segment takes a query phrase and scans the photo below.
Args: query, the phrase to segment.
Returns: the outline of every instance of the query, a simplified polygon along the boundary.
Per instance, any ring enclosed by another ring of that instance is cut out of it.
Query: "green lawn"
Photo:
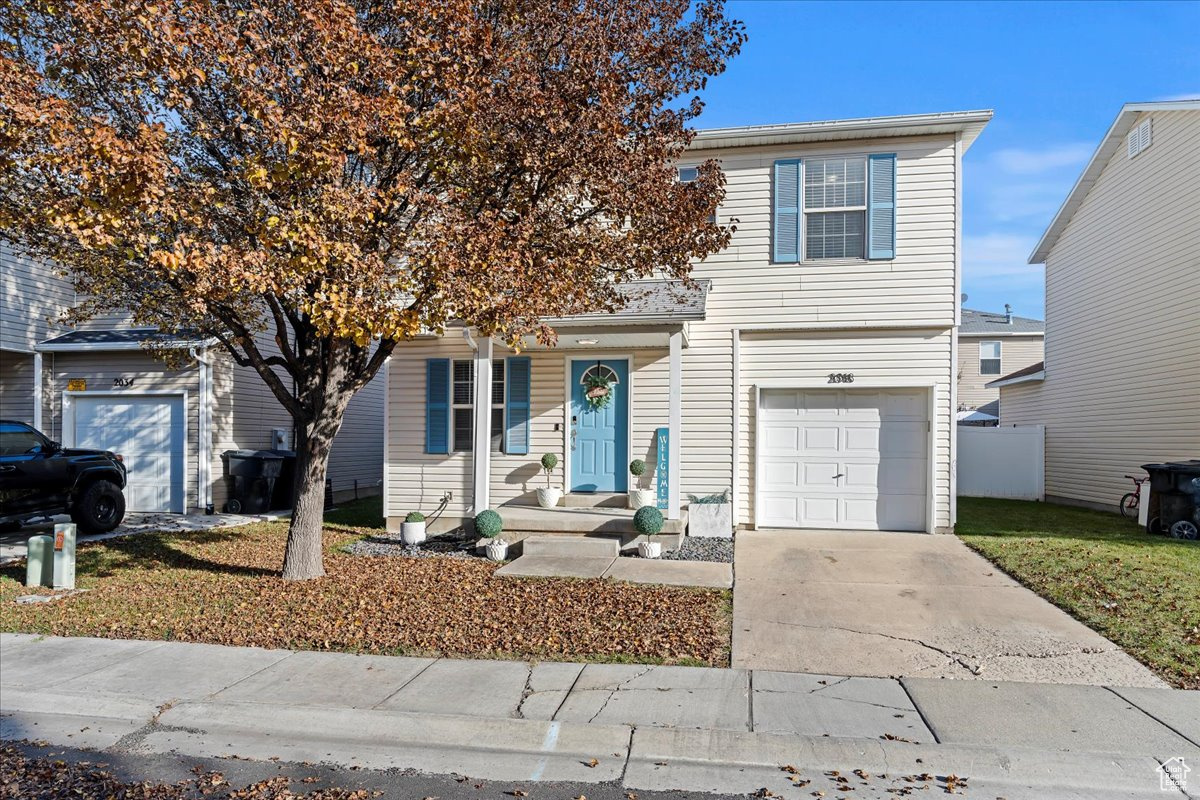
[[[377,495],[339,504],[335,508],[325,512],[324,519],[326,525],[384,530],[386,524],[382,514],[382,497]]]
[[[1114,514],[1042,503],[960,497],[956,532],[965,542],[1028,587],[1115,642],[1174,686],[1200,690],[1200,543],[1147,535],[1141,527]]]

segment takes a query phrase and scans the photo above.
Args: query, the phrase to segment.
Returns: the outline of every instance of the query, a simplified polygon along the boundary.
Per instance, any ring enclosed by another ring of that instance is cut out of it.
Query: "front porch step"
[[[600,493],[569,493],[564,495],[560,503],[563,508],[611,508],[624,509],[628,508],[628,493]]]
[[[598,507],[579,508],[559,507],[548,509],[516,503],[501,505],[497,510],[502,516],[505,532],[569,534],[601,534],[619,536],[637,536],[633,523],[634,512],[626,508]],[[688,511],[684,507],[678,520],[665,519],[661,534],[682,535],[686,530]]]
[[[522,540],[522,555],[527,556],[537,556],[582,558],[617,558],[620,554],[620,544],[618,539],[612,537],[533,535]]]

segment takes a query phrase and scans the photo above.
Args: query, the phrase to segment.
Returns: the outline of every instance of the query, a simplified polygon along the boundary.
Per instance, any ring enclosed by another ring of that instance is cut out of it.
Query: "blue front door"
[[[572,360],[571,373],[572,398],[571,403],[571,490],[586,492],[623,492],[627,490],[628,431],[629,417],[628,366],[625,360]],[[587,393],[596,386],[589,379],[597,376],[607,379],[611,398],[603,408],[595,408],[587,401]]]

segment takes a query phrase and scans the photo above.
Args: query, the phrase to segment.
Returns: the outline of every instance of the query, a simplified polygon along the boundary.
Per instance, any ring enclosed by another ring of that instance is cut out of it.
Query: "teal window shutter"
[[[774,165],[774,207],[772,236],[773,248],[773,261],[778,262],[799,262],[800,246],[800,159],[788,159],[776,161]]]
[[[868,259],[891,259],[895,257],[896,219],[895,208],[896,154],[872,154],[869,158],[868,187]]]
[[[450,360],[443,358],[427,360],[426,434],[426,452],[432,454],[448,454],[450,439]]]
[[[507,359],[507,383],[505,453],[519,455],[528,454],[530,446],[530,403],[531,359],[527,357],[512,357]]]

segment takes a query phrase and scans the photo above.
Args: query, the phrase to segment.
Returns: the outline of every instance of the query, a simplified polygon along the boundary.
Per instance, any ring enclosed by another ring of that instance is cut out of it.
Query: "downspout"
[[[215,511],[212,499],[211,467],[212,463],[212,431],[211,427],[212,401],[212,364],[207,360],[208,354],[207,348],[191,347],[188,352],[190,357],[196,361],[198,372],[198,424],[197,433],[199,449],[197,473],[198,481],[198,503],[207,515],[212,515]]]

